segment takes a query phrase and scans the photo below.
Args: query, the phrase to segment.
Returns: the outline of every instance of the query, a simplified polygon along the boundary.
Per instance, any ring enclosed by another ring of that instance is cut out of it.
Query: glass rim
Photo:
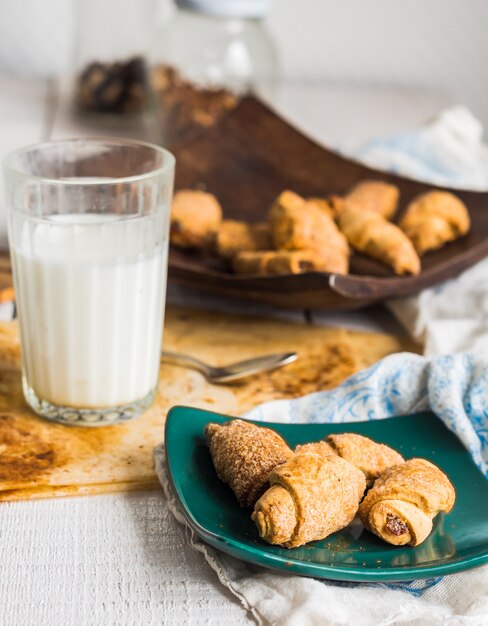
[[[133,139],[102,136],[88,136],[86,137],[71,137],[34,143],[11,151],[2,159],[1,163],[5,171],[27,178],[48,184],[64,186],[83,186],[110,185],[139,182],[165,174],[173,169],[176,161],[175,157],[169,150],[148,142]],[[14,159],[19,155],[27,153],[35,149],[40,149],[55,145],[70,144],[78,143],[109,144],[124,146],[141,146],[149,148],[163,157],[161,165],[142,174],[120,177],[112,177],[101,180],[87,180],[72,178],[53,178],[27,173],[13,164]]]

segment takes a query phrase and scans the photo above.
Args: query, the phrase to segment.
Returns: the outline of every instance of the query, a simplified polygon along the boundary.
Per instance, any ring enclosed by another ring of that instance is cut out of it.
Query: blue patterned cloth
[[[299,423],[341,423],[385,418],[431,410],[455,433],[472,455],[473,460],[488,479],[488,357],[468,354],[441,356],[430,359],[411,353],[400,353],[388,356],[371,367],[352,376],[336,389],[311,394],[297,399],[272,401],[259,406],[248,413],[246,417],[263,421]]]

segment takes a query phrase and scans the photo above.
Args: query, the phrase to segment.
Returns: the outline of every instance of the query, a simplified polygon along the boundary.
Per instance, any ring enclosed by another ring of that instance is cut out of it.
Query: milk
[[[142,399],[155,389],[158,378],[162,331],[162,313],[167,261],[167,242],[162,240],[161,219],[154,216],[132,217],[107,216],[90,213],[52,216],[49,220],[25,220],[11,243],[16,295],[22,339],[24,374],[29,385],[40,399],[56,405],[80,408],[102,408],[127,404]]]

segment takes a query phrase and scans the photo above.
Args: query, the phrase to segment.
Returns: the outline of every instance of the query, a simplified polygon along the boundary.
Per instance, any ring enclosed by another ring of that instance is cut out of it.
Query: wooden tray
[[[325,196],[331,193],[344,193],[360,179],[373,178],[390,181],[401,189],[400,214],[408,202],[416,195],[433,187],[427,184],[371,169],[323,148],[302,134],[257,99],[247,98],[220,122],[190,143],[175,150],[177,161],[176,188],[204,188],[216,195],[221,202],[226,217],[254,222],[263,221],[274,198],[284,189],[289,188],[305,196]],[[169,277],[184,285],[215,293],[287,308],[355,309],[384,299],[406,296],[454,276],[488,255],[488,193],[455,190],[456,194],[467,204],[472,218],[472,227],[468,236],[437,251],[425,255],[422,260],[423,270],[419,276],[397,277],[380,263],[359,254],[352,255],[351,274],[344,276],[315,272],[300,275],[251,277],[233,275],[223,263],[209,256],[172,249],[170,253]]]

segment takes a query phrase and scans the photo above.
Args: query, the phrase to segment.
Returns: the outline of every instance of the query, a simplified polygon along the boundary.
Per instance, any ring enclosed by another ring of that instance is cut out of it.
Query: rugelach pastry
[[[269,220],[273,242],[276,249],[289,250],[305,250],[310,249],[320,251],[334,251],[337,255],[347,258],[349,254],[349,248],[346,239],[337,227],[333,219],[313,201],[306,200],[292,191],[284,191],[277,198],[271,208],[269,216]]]
[[[390,466],[403,463],[404,459],[397,451],[384,444],[378,443],[364,436],[353,433],[331,434],[323,441],[300,445],[295,448],[295,453],[310,452],[322,455],[336,454],[354,465],[364,473],[368,486],[372,485],[376,479]]]
[[[270,250],[272,246],[270,230],[268,223],[262,223],[250,224],[246,222],[231,220],[223,220],[215,234],[214,246],[217,254],[222,257],[228,259],[232,259],[238,252],[249,251]]]
[[[343,202],[349,206],[363,211],[367,211],[377,213],[386,219],[391,219],[397,209],[400,193],[398,188],[394,185],[383,181],[373,180],[365,180],[358,183],[342,198]],[[338,200],[336,197],[335,201],[337,204]]]
[[[278,544],[288,548],[298,547],[308,542],[323,539],[346,526],[355,516],[366,485],[364,474],[353,465],[337,456],[333,455],[322,457],[316,454],[296,454],[286,462],[276,467],[269,476],[270,487],[256,502],[252,518],[258,529],[260,537],[271,544]]]
[[[313,197],[308,197],[307,201],[312,203],[323,212],[333,219],[334,219],[335,215],[335,210],[333,202],[329,199],[325,198]]]
[[[417,546],[425,540],[432,530],[432,520],[440,512],[448,512],[452,509],[455,499],[455,490],[448,478],[440,469],[425,459],[415,458],[389,468],[378,478],[366,495],[359,508],[360,518],[366,528],[388,543],[395,545],[404,545]]]
[[[222,425],[211,423],[207,425],[205,431],[206,439],[217,474],[221,480],[229,485],[234,492],[241,506],[245,507],[253,505],[267,487],[270,471],[280,464],[295,455],[281,436],[274,431],[239,419],[234,419]]]
[[[409,204],[400,222],[400,226],[412,241],[417,251],[421,255],[428,251],[442,247],[447,243],[467,234],[470,227],[470,218],[467,208],[461,200],[451,193],[442,191],[431,191],[416,198]]]
[[[348,273],[348,256],[338,254],[332,250],[285,250],[277,251],[269,250],[258,252],[238,252],[233,259],[233,270],[239,274],[259,274],[264,275],[297,274],[309,271],[321,271],[342,274]]]
[[[376,259],[392,267],[396,274],[418,274],[420,270],[420,259],[412,243],[402,230],[377,213],[359,210],[345,203],[343,207],[338,213],[337,219],[340,228],[351,245],[359,251]]]
[[[222,221],[222,209],[215,196],[206,192],[195,190],[182,190],[175,193],[171,211],[170,234],[170,240],[172,244],[185,248],[203,248],[209,243],[212,233],[218,229]]]

